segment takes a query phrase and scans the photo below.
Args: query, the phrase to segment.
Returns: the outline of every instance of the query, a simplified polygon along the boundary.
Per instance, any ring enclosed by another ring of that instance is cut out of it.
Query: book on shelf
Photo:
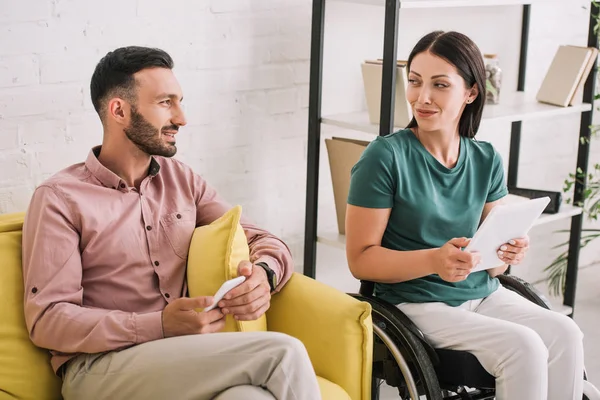
[[[358,161],[369,142],[345,138],[334,137],[325,140],[329,161],[336,213],[339,234],[345,234],[345,224],[346,206],[350,183],[351,169]]]
[[[593,47],[581,47],[586,49],[590,49],[592,53],[581,77],[578,83],[577,87],[573,96],[570,101],[569,105],[573,105],[576,98],[579,98],[579,93],[583,91],[583,87],[587,78],[592,70],[592,68],[596,65],[596,61],[598,54],[598,49]]]
[[[382,58],[373,60],[365,60],[361,66],[366,101],[370,122],[373,124],[379,124],[380,120],[381,96],[383,62]],[[413,117],[411,108],[405,96],[406,89],[408,85],[407,66],[407,62],[399,59],[397,62],[394,118],[394,122],[395,126],[403,127],[407,125]]]
[[[598,54],[598,49],[591,47],[585,47],[569,45],[561,45],[558,49],[539,89],[536,99],[540,102],[565,107],[574,104],[577,95],[582,88],[594,65]]]

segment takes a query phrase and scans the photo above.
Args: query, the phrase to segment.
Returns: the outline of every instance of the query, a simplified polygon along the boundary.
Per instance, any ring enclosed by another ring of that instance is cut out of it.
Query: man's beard
[[[150,123],[133,105],[131,108],[131,118],[130,125],[124,131],[128,138],[142,151],[149,155],[155,156],[171,157],[175,155],[177,151],[177,147],[173,144],[166,143],[162,139],[162,135],[157,128]],[[163,127],[162,130],[177,131],[179,127],[175,125]]]

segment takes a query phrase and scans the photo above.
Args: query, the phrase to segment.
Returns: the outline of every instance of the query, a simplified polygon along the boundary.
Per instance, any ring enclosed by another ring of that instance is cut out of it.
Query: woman
[[[495,276],[504,272],[508,264],[515,265],[522,261],[529,244],[528,238],[515,238],[498,249],[498,256],[506,265],[494,269],[469,273],[479,261],[479,255],[462,250],[493,207],[501,203],[507,194],[502,160],[490,143],[473,140],[479,128],[485,97],[485,70],[482,56],[476,45],[466,36],[455,32],[434,32],[422,37],[408,58],[408,86],[406,95],[414,116],[406,129],[375,140],[369,145],[352,171],[346,219],[347,253],[350,269],[355,277],[376,282],[375,291],[377,296],[394,304],[411,318],[435,347],[472,352],[488,372],[496,377],[497,399],[558,400],[581,399],[583,382],[583,335],[573,320],[563,315],[543,309],[500,285]]]

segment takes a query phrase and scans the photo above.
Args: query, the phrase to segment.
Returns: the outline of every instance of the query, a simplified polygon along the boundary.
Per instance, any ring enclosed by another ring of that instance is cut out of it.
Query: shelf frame
[[[385,135],[394,131],[394,97],[393,88],[395,88],[399,13],[401,9],[444,7],[467,7],[519,5],[523,6],[517,92],[523,92],[525,85],[531,6],[543,0],[337,0],[355,3],[385,6],[385,16],[380,120],[378,125],[366,125],[370,132]],[[356,130],[357,125],[347,125],[332,118],[324,120],[321,115],[322,97],[323,57],[325,18],[325,0],[313,0],[310,73],[306,202],[304,261],[304,274],[312,278],[316,277],[319,169],[319,161],[322,123],[328,123]],[[597,73],[595,67],[587,78],[584,88],[583,103],[580,107],[581,116],[577,162],[577,169],[583,172],[584,178],[575,185],[574,204],[581,204],[586,185],[586,178],[589,160],[589,147]],[[574,313],[583,214],[579,212],[570,216],[571,223],[565,293],[563,297],[563,305],[571,309],[569,316],[573,317]],[[511,120],[511,138],[508,165],[507,184],[509,188],[517,186],[522,124],[524,116]],[[590,12],[588,46],[598,47],[598,37],[594,32],[595,20],[594,16],[600,11],[590,0]],[[571,109],[566,108],[563,113],[575,112],[575,108]],[[557,111],[551,114],[560,115]]]
[[[398,9],[422,9],[445,8],[483,7],[488,6],[505,6],[528,5],[545,2],[543,3],[547,4],[548,0],[404,0],[398,2]],[[386,0],[335,0],[333,1],[367,5],[380,7],[385,5]]]
[[[563,300],[564,305],[572,307],[573,311],[570,316],[574,316],[576,290],[579,264],[579,258],[581,239],[581,233],[583,226],[583,219],[584,215],[581,214],[573,217],[571,221],[565,289]],[[594,107],[588,111],[583,112],[581,116],[580,127],[576,174],[578,170],[582,171],[582,178],[576,181],[574,190],[573,205],[581,205],[584,199],[584,192],[586,187],[587,181],[590,148],[591,128],[593,121],[593,115]],[[599,44],[598,34],[593,32],[596,23],[595,17],[599,12],[599,8],[590,1],[590,14],[588,32],[588,46],[598,48]],[[595,89],[597,78],[597,68],[593,68],[584,84],[583,99],[584,102],[594,103],[595,93]]]

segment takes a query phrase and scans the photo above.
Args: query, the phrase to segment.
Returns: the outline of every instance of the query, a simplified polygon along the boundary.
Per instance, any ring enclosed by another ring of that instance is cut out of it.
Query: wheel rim
[[[419,396],[417,387],[407,362],[399,351],[394,342],[387,333],[376,324],[373,325],[374,332],[386,346],[394,358],[400,368],[412,400],[419,400]]]

